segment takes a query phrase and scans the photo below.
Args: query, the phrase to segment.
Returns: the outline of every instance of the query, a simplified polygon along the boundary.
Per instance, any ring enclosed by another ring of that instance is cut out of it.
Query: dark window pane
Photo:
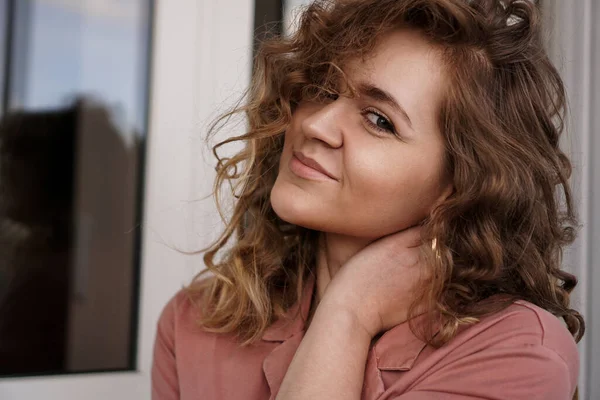
[[[7,0],[13,2],[14,11],[9,17],[12,24],[8,81],[7,112],[0,121],[0,375],[60,373],[134,368],[139,238],[141,163],[146,124],[147,86],[151,12],[151,0]]]
[[[254,19],[254,50],[256,51],[258,43],[271,36],[280,34],[282,30],[282,13],[283,11],[282,0],[255,0]]]

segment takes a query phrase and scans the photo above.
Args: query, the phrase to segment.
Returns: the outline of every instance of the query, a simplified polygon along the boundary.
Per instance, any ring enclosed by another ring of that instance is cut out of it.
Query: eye
[[[393,124],[383,115],[371,109],[366,109],[363,114],[368,124],[373,128],[381,132],[390,133],[396,134],[395,129]]]

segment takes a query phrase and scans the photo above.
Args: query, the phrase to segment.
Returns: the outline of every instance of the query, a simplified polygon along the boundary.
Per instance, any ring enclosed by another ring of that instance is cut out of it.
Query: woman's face
[[[347,76],[357,90],[357,96],[353,98],[342,96],[324,103],[301,102],[294,112],[291,123],[285,134],[285,144],[281,156],[278,176],[271,193],[272,207],[279,217],[290,223],[319,231],[373,239],[405,229],[418,223],[427,216],[433,206],[451,193],[452,186],[443,169],[444,142],[437,122],[444,83],[443,69],[440,54],[416,32],[403,30],[384,37],[368,61],[354,61],[343,67]]]

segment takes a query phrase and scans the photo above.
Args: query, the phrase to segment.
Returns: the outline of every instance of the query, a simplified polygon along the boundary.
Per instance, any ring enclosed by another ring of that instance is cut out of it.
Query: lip
[[[318,179],[337,180],[335,177],[324,168],[315,160],[311,158],[306,156],[302,153],[297,151],[293,151],[293,156],[290,162],[290,168],[295,174],[305,178],[314,179],[314,178]]]

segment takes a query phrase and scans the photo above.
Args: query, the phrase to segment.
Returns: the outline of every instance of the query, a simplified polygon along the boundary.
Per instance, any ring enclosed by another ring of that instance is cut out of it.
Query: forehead
[[[345,69],[349,80],[354,85],[365,81],[390,92],[406,110],[413,122],[426,128],[428,120],[437,116],[445,86],[444,67],[440,50],[415,31],[402,29],[382,37],[372,53],[364,59],[353,59],[348,62]]]

